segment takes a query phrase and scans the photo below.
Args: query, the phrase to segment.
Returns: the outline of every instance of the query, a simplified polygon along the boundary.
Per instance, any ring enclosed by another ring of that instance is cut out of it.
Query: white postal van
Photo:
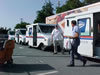
[[[76,20],[77,21],[77,25],[79,26],[81,34],[80,32],[80,45],[78,49],[78,54],[79,52],[82,56],[98,59],[100,59],[100,16],[99,18],[100,14],[100,5],[96,7],[93,7],[86,12],[76,14],[70,15],[65,17],[65,23],[64,38],[64,48],[66,45],[66,41],[68,38],[66,37],[70,35],[71,37],[71,28],[72,30],[71,22],[72,20]]]
[[[16,29],[15,32],[15,42],[21,44],[25,44],[26,40],[26,29]]]
[[[47,24],[41,23],[37,23],[35,24],[27,25],[26,28],[27,28],[26,35],[26,42],[28,43],[29,47],[38,47],[42,50],[45,50],[45,48],[48,48],[46,47],[51,46],[52,43],[50,37],[51,39],[51,33],[55,26],[54,24]]]
[[[15,31],[8,31],[8,40],[15,40]]]

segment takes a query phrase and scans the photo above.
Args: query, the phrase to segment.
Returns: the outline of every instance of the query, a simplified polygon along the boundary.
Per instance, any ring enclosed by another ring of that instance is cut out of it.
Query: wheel
[[[21,45],[22,43],[20,40],[19,44]]]
[[[41,50],[44,51],[45,51],[46,47],[44,44],[41,44],[40,47]]]
[[[11,57],[11,59],[7,61],[7,64],[13,64],[13,59]]]
[[[8,63],[6,64],[8,68],[12,68],[13,66],[13,59],[12,58],[6,62]]]
[[[32,48],[32,46],[29,46],[29,48]]]
[[[29,45],[28,41],[26,44],[27,45]]]
[[[20,40],[20,45],[24,45],[25,44],[21,41]]]

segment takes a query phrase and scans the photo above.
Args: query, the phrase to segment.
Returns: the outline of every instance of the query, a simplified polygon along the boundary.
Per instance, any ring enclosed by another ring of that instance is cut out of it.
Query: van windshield
[[[44,33],[51,33],[54,28],[54,26],[40,26],[41,31]]]
[[[26,34],[26,30],[20,30],[21,34],[24,35]]]
[[[14,31],[10,31],[9,34],[10,35],[15,35],[15,32]]]

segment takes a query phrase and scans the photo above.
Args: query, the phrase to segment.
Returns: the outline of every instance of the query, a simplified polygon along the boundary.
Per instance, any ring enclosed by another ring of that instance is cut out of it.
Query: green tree
[[[26,28],[26,24],[27,25],[31,24],[26,22],[22,22],[17,24],[16,23],[15,29],[22,28]]]
[[[84,5],[80,0],[66,0],[66,2],[63,6],[59,7],[56,8],[56,13],[59,13],[70,10],[80,7]]]
[[[34,21],[34,23],[45,23],[45,17],[46,17],[43,11],[39,11],[36,13],[38,13],[37,17]]]
[[[100,0],[83,0],[84,4],[86,5],[91,4],[97,2],[99,2]]]
[[[41,10],[39,11],[37,11],[37,17],[34,21],[34,23],[45,23],[45,18],[48,16],[50,16],[54,14],[53,12],[53,8],[52,5],[53,5],[50,1],[50,0],[43,5]]]
[[[8,30],[5,26],[5,28],[1,27],[0,30],[0,34],[7,34],[7,32],[8,32],[10,28]]]

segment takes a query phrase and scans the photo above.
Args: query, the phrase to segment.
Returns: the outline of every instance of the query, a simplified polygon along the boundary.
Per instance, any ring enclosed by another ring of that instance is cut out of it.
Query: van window
[[[29,28],[29,36],[33,35],[32,34],[32,28]]]
[[[67,20],[67,26],[69,26],[69,20]]]
[[[20,30],[20,34],[25,35],[26,34],[26,30]]]
[[[100,24],[98,24],[98,33],[100,33]]]
[[[15,35],[15,32],[13,31],[9,31],[8,34],[11,35]]]
[[[80,19],[79,18],[78,23],[80,30],[81,34],[79,35],[84,36],[90,36],[90,18],[86,18],[84,19]]]
[[[42,26],[41,24],[40,28],[43,33],[51,33],[54,28],[54,26]]]

